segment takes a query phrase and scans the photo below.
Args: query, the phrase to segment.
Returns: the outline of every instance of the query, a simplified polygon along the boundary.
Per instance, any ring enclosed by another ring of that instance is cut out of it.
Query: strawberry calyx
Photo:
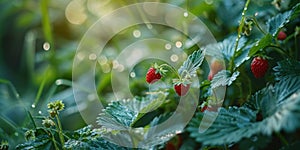
[[[165,75],[167,71],[168,70],[164,69],[163,65],[160,65],[160,66],[156,63],[152,66],[155,70],[156,75],[158,73],[162,75]]]

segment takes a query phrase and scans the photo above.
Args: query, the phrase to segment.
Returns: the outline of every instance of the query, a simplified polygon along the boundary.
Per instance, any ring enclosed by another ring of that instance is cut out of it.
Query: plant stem
[[[62,147],[64,150],[64,143],[65,143],[63,134],[62,129],[61,123],[59,118],[57,114],[56,116],[57,124],[58,124],[58,128],[59,132],[58,130],[60,140],[61,142]]]
[[[43,90],[45,86],[46,78],[47,80],[47,75],[46,75],[48,71],[47,72],[48,68],[47,68],[44,75],[42,82],[39,88],[36,96],[34,101],[34,105],[38,105],[37,104],[39,101]]]
[[[178,78],[181,78],[177,71],[172,67],[167,64],[163,64],[159,66],[162,67],[168,67],[172,72],[176,74]]]
[[[230,72],[233,73],[234,69],[234,62],[235,56],[238,50],[238,44],[241,37],[242,28],[243,28],[245,21],[245,13],[247,9],[250,2],[250,0],[247,0],[246,4],[245,5],[242,13],[242,17],[240,22],[239,27],[238,33],[235,45],[235,47],[233,56],[230,61]]]
[[[288,142],[283,135],[278,132],[276,132],[277,137],[281,140],[281,142],[285,144],[287,146],[290,144]]]
[[[280,47],[272,44],[266,47],[272,47],[276,49],[274,50],[281,54],[287,57],[291,57],[285,53],[285,50],[284,50]]]
[[[295,54],[295,59],[298,60],[298,53],[300,53],[296,50],[298,50],[298,44],[296,36],[295,35],[294,41],[296,53]]]
[[[59,150],[58,145],[57,147],[56,141],[52,133],[51,132],[52,137],[51,135],[52,139],[52,141],[55,148],[55,150]]]
[[[257,20],[255,17],[252,17],[253,20],[258,29],[265,35],[267,35],[267,33],[262,29]]]

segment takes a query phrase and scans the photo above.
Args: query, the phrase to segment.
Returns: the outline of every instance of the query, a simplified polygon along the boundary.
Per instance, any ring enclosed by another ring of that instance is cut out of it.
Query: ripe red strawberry
[[[150,84],[151,84],[159,80],[162,76],[158,71],[156,71],[158,70],[153,67],[151,67],[148,71],[146,75],[146,81]]]
[[[190,84],[186,84],[180,83],[179,84],[175,84],[174,87],[176,93],[180,96],[185,96],[187,93],[190,87]]]
[[[201,108],[201,112],[203,112],[208,109],[208,106],[206,105]]]
[[[287,36],[285,32],[284,31],[280,31],[277,36],[277,39],[282,41],[286,39]]]
[[[205,105],[201,110],[201,112],[203,112],[207,110],[208,111],[212,111],[217,112],[218,110],[218,106],[209,106]]]
[[[260,78],[264,76],[268,69],[268,62],[267,60],[260,57],[255,57],[252,62],[251,65],[251,70],[253,74],[256,78]]]
[[[169,141],[166,145],[165,150],[179,150],[182,144],[182,139],[181,135],[178,135],[176,136]]]

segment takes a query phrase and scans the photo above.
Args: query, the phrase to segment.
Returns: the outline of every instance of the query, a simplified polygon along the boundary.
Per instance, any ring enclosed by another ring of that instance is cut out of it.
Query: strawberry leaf
[[[274,84],[275,85],[270,85],[254,94],[242,107],[230,107],[227,109],[221,107],[218,113],[216,112],[207,111],[204,113],[197,113],[195,118],[192,119],[190,125],[187,129],[195,139],[205,145],[219,145],[236,143],[243,139],[248,139],[258,135],[271,136],[273,132],[278,132],[282,131],[288,132],[292,132],[300,128],[300,76],[295,75],[292,79],[288,74],[289,77]],[[211,116],[217,116],[216,120],[213,123],[205,132],[199,132],[200,123],[206,125],[210,125],[209,122],[201,122],[204,115]],[[260,111],[263,119],[261,121],[256,118]],[[297,65],[298,64],[294,64],[290,66]]]
[[[243,62],[249,59],[248,55],[249,49],[244,48],[246,45],[247,39],[243,37],[239,40],[238,49],[236,55],[237,56],[234,56],[235,42],[232,42],[236,40],[236,36],[230,36],[222,41],[215,44],[212,44],[205,47],[206,53],[206,55],[210,56],[219,60],[225,60],[229,62],[231,59],[235,59],[235,67],[239,67]]]
[[[191,76],[195,75],[196,71],[202,63],[204,58],[205,52],[205,51],[200,49],[200,50],[195,51],[192,53],[178,70],[179,75],[182,76],[187,74]]]
[[[43,149],[50,150],[51,148],[51,136],[49,136],[49,134],[45,129],[41,128],[37,128],[34,132],[35,136],[35,138],[31,139],[24,143],[17,145],[15,149]],[[53,146],[52,148],[54,148]]]
[[[69,136],[70,139],[65,143],[64,147],[68,149],[101,149],[120,150],[126,150],[130,148],[128,148],[122,147],[109,142],[105,140],[101,137],[104,133],[104,132],[98,129],[92,129],[92,126],[90,125],[88,126],[87,126],[74,132],[73,134]]]
[[[267,27],[268,31],[272,36],[276,36],[277,34],[281,29],[283,27],[292,20],[297,18],[298,16],[299,18],[300,10],[300,3],[299,3],[295,6],[294,6],[292,10],[282,13],[279,14],[271,18],[267,21]]]
[[[227,70],[223,70],[219,72],[214,76],[214,77],[211,83],[211,88],[215,88],[221,86],[228,86],[232,84],[237,78],[239,76],[239,72],[238,71],[233,73],[231,76],[231,73]]]
[[[104,109],[102,113],[99,116],[97,122],[101,127],[103,129],[110,132],[105,133],[102,137],[106,139],[115,140],[119,141],[121,144],[128,145],[128,143],[133,144],[139,144],[134,146],[141,146],[146,149],[150,148],[163,143],[167,141],[174,135],[179,131],[183,130],[183,126],[180,124],[175,124],[171,126],[167,129],[163,128],[152,127],[161,122],[166,117],[159,118],[155,118],[146,122],[142,120],[145,125],[144,127],[132,128],[138,120],[139,122],[145,114],[158,108],[165,100],[167,93],[160,92],[149,95],[146,97],[137,97],[133,99],[127,100],[123,100],[110,103],[108,107]],[[166,139],[166,134],[168,136]],[[136,133],[138,130],[138,134]]]
[[[275,75],[276,77],[275,79],[279,81],[281,80],[285,80],[289,77],[294,78],[292,77],[299,76],[300,76],[300,62],[295,60],[289,59],[282,61],[277,63],[277,66],[272,69],[275,71]]]
[[[105,108],[104,112],[99,115],[98,119],[98,124],[102,126],[106,126],[112,129],[120,130],[131,126],[143,116],[143,115],[156,109],[162,104],[164,103],[166,99],[167,93],[160,92],[158,93],[153,94],[146,96],[148,97],[135,97],[134,99],[117,101],[110,103],[109,106]]]
[[[273,36],[277,36],[276,35],[284,25],[288,23],[290,21],[290,17],[292,13],[292,11],[288,11],[286,12],[281,14],[281,13],[277,15],[274,17],[270,18],[267,22],[267,29],[269,33]]]

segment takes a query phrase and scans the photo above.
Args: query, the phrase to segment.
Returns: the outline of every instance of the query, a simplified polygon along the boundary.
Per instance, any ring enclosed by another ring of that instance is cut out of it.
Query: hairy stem
[[[58,128],[59,132],[58,130],[60,140],[61,142],[62,148],[65,149],[64,146],[65,141],[64,138],[61,124],[60,120],[58,116],[59,115],[56,115],[57,125],[58,123]]]
[[[281,142],[285,144],[287,146],[290,144],[288,142],[283,135],[278,132],[276,132],[277,137],[279,138]]]
[[[245,5],[242,13],[242,17],[239,25],[238,35],[237,36],[235,45],[234,52],[233,56],[230,61],[230,72],[233,73],[234,69],[234,62],[235,56],[238,50],[238,44],[241,37],[242,28],[243,28],[245,21],[245,13],[247,9],[250,2],[250,0],[247,0],[246,4]]]
[[[173,73],[175,73],[178,78],[181,78],[177,71],[172,67],[170,65],[166,64],[162,64],[162,65],[159,66],[162,67],[166,67],[170,69]]]
[[[265,35],[267,35],[267,33],[262,29],[257,20],[254,16],[252,18],[254,22],[254,23],[259,30]]]

